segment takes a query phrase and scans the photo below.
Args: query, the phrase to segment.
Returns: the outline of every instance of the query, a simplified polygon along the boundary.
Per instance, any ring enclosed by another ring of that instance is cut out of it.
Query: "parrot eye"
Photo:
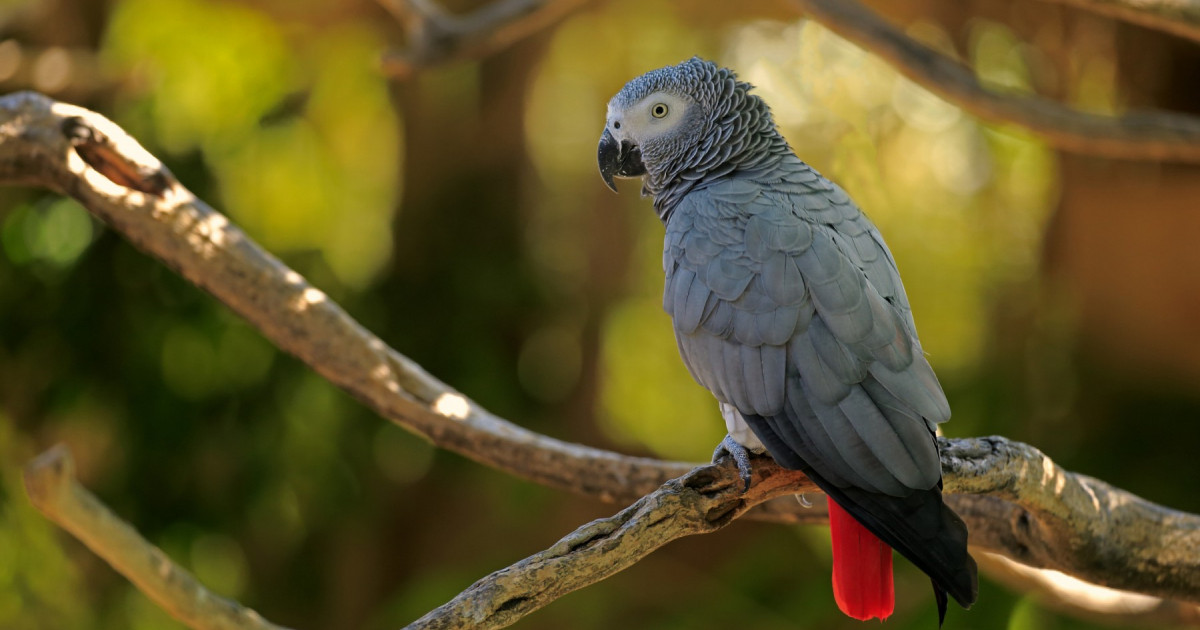
[[[668,112],[668,108],[666,104],[662,103],[658,103],[653,106],[651,110],[652,115],[656,118],[664,118]]]

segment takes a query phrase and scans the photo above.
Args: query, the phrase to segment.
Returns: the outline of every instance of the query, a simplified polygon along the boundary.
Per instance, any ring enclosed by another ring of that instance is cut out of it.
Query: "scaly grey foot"
[[[715,449],[713,455],[713,463],[718,463],[724,454],[730,455],[736,462],[740,478],[743,482],[743,492],[745,492],[750,488],[752,477],[752,470],[750,462],[750,452],[742,445],[734,440],[731,435],[727,435]]]

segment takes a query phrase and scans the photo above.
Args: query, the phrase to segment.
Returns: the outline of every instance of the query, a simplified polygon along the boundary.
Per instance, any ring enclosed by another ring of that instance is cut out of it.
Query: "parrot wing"
[[[919,345],[908,302],[893,259],[878,232],[842,190],[801,163],[766,183],[733,177],[697,187],[684,197],[666,225],[664,308],[672,317],[680,353],[693,378],[742,415],[779,464],[804,471],[848,512],[934,578],[943,612],[943,588],[966,606],[975,599],[974,564],[966,553],[966,525],[940,501],[941,467],[934,434],[936,424],[949,419],[949,405]]]
[[[771,187],[743,179],[729,179],[694,190],[682,200],[668,224],[664,254],[665,276],[664,307],[673,319],[677,341],[684,361],[696,380],[741,413],[779,420],[777,435],[791,450],[804,450],[821,462],[820,472],[832,483],[898,496],[933,487],[940,480],[940,462],[931,430],[949,417],[949,405],[918,344],[907,301],[894,262],[875,229],[840,189],[807,168]]]

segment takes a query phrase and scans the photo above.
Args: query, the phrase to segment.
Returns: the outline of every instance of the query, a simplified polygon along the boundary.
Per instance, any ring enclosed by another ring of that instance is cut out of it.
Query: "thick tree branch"
[[[1014,124],[1039,136],[1058,149],[1076,153],[1116,159],[1200,162],[1200,118],[1164,112],[1139,112],[1113,117],[1085,113],[1040,96],[1005,94],[990,91],[982,85],[971,70],[952,59],[917,42],[854,0],[797,0],[806,15],[888,62],[906,77],[978,117],[993,122]]]
[[[816,487],[802,474],[772,466],[756,468],[754,485],[744,495],[736,469],[731,466],[708,465],[695,468],[684,476],[673,480],[611,517],[597,520],[582,526],[547,549],[478,581],[458,596],[409,625],[405,630],[440,630],[458,628],[485,630],[505,627],[566,594],[607,578],[631,566],[658,548],[676,539],[689,535],[713,532],[726,526],[753,506],[773,497],[816,491]]]
[[[985,570],[997,570],[1009,585],[1038,593],[1042,599],[1065,611],[1084,616],[1118,615],[1127,620],[1197,626],[1200,594],[1200,517],[1163,508],[1088,477],[1064,471],[1033,447],[996,437],[940,441],[947,492],[979,492],[983,495],[953,495],[946,497],[968,523],[973,550],[986,554]],[[408,626],[406,630],[428,630],[459,627],[502,628],[567,593],[611,576],[668,542],[687,535],[716,531],[760,502],[799,491],[769,460],[758,460],[755,470],[768,469],[761,482],[756,478],[750,492],[740,498],[733,469],[707,465],[673,481],[614,516],[585,525],[546,550],[479,580],[457,597]],[[994,560],[990,548],[1002,555],[1067,569],[1101,584],[1139,591],[1135,593],[1099,586],[1055,572]],[[827,512],[813,508],[811,515],[823,521]]]
[[[972,544],[1036,567],[1056,569],[1104,586],[1200,604],[1200,517],[1160,506],[1090,477],[1064,470],[1034,447],[997,437],[944,441],[942,458],[947,492],[969,495],[956,497],[953,506],[970,524]]]
[[[434,0],[378,0],[396,18],[406,30],[408,49],[402,52],[389,52],[383,59],[384,70],[392,77],[406,78],[419,69],[456,60],[483,57],[499,51],[559,21],[585,4],[590,0],[497,0],[463,16],[450,15]]]
[[[0,182],[40,185],[69,195],[135,245],[209,292],[259,329],[264,336],[385,417],[447,449],[453,450],[484,464],[553,488],[569,490],[613,501],[630,502],[691,469],[691,465],[628,456],[549,438],[498,418],[432,376],[365,329],[333,301],[246,236],[242,231],[180,185],[164,166],[113,123],[95,113],[27,92],[0,97]]]
[[[257,613],[232,600],[215,595],[198,582],[190,573],[176,565],[159,549],[147,541],[77,482],[73,460],[65,447],[57,446],[33,460],[25,469],[24,482],[31,501],[44,515],[71,533],[133,583],[168,613],[195,630],[286,630],[265,620]]]
[[[554,488],[565,489],[611,501],[632,501],[693,469],[690,464],[631,457],[560,441],[528,431],[493,415],[433,377],[360,326],[347,313],[180,185],[163,166],[113,123],[92,112],[29,92],[0,97],[0,182],[36,184],[69,194],[140,248],[219,298],[272,341],[391,421],[481,463]],[[947,492],[986,494],[949,496],[953,506],[968,522],[974,547],[995,551],[1033,566],[1060,569],[1097,584],[1200,603],[1200,518],[1157,506],[1096,480],[1063,471],[1034,448],[998,438],[945,441],[942,446]],[[758,460],[755,493],[732,502],[723,489],[687,504],[707,516],[716,504],[729,505],[729,518],[743,514],[783,522],[815,521],[824,515],[816,508],[806,510],[791,498],[751,507],[770,496],[798,491],[762,484],[790,477],[770,460]],[[697,523],[713,524],[714,518],[680,515],[651,528],[637,514],[656,514],[649,498],[612,533],[654,530],[661,542],[703,529],[687,529]],[[618,536],[636,558],[651,549],[637,536]],[[524,610],[520,596],[507,596],[490,610]],[[732,472],[723,468],[705,474],[724,478]],[[617,556],[599,556],[605,563]]]

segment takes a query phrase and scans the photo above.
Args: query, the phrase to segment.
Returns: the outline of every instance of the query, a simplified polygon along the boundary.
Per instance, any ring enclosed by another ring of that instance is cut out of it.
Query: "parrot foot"
[[[752,470],[750,460],[750,453],[747,448],[734,440],[731,435],[727,435],[715,449],[713,455],[713,463],[718,463],[726,454],[732,457],[736,463],[740,477],[743,483],[742,491],[746,492],[750,488],[752,477]]]

